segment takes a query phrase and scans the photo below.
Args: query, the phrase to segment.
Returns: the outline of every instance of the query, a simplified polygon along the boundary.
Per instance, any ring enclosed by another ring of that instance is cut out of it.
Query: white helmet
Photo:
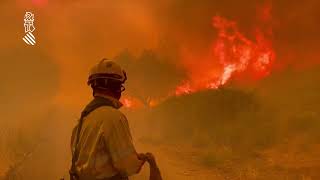
[[[124,83],[127,79],[126,72],[121,68],[122,67],[113,61],[104,58],[90,70],[88,81],[88,85],[91,85],[95,80],[100,79],[111,79],[117,81],[121,82],[119,83]]]

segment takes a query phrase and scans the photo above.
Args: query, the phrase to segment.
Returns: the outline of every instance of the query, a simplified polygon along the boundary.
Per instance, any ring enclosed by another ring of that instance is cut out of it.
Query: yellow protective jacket
[[[72,152],[74,154],[77,145],[78,150],[78,156],[75,165],[75,172],[79,177],[80,180],[106,179],[114,176],[123,177],[127,177],[138,172],[143,164],[143,162],[139,160],[134,146],[126,117],[118,110],[122,104],[117,100],[108,96],[96,94],[95,98],[105,101],[112,106],[101,106],[97,108],[84,117],[79,135],[78,144],[76,145],[77,132],[79,127],[79,123],[73,130],[71,141],[71,146]],[[86,107],[90,106],[90,104]]]

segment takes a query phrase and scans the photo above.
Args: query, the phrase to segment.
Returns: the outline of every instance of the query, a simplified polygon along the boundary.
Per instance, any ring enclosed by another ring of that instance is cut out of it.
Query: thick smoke
[[[158,136],[184,138],[184,129],[191,129],[196,136],[198,130],[207,134],[198,134],[200,138],[194,138],[196,142],[204,137],[211,136],[209,127],[213,127],[218,131],[219,119],[210,122],[211,111],[205,100],[210,99],[217,106],[227,102],[240,104],[231,106],[239,112],[244,111],[237,123],[239,129],[249,131],[241,122],[252,117],[248,113],[255,110],[252,106],[257,104],[262,110],[256,113],[256,117],[262,117],[260,113],[270,113],[270,116],[261,118],[259,122],[272,118],[271,123],[281,120],[280,136],[286,128],[289,131],[316,131],[319,105],[319,88],[317,84],[319,57],[319,1],[311,0],[305,2],[291,1],[258,1],[212,0],[194,1],[190,0],[138,1],[125,0],[113,1],[97,0],[89,1],[83,0],[67,1],[35,0],[0,1],[0,14],[2,18],[0,51],[1,63],[1,84],[0,95],[2,102],[0,111],[2,116],[0,123],[1,144],[0,175],[8,169],[9,165],[21,161],[24,153],[32,152],[30,158],[25,161],[22,172],[26,179],[57,179],[67,172],[68,167],[70,131],[77,118],[80,111],[90,98],[91,93],[86,84],[87,73],[90,67],[102,58],[114,58],[128,70],[129,78],[125,95],[135,97],[148,104],[151,98],[167,98],[183,80],[188,78],[181,56],[181,48],[195,54],[205,54],[213,41],[217,38],[217,30],[212,27],[212,17],[219,15],[237,22],[240,31],[251,40],[255,40],[252,31],[257,24],[263,26],[257,15],[261,6],[267,4],[271,9],[272,42],[277,56],[270,76],[255,84],[242,84],[235,80],[231,80],[226,88],[237,89],[215,92],[203,92],[190,97],[173,98],[153,109],[142,110],[139,114],[130,114],[132,118],[140,120],[134,127],[133,132],[139,132],[141,137],[151,132],[142,120],[160,120],[167,118],[161,124]],[[26,46],[22,40],[23,34],[23,16],[27,10],[35,13],[35,20],[37,44],[35,47]],[[224,119],[230,119],[234,114],[228,111],[228,104],[223,104],[227,112],[213,111]],[[313,127],[300,128],[307,118]],[[250,119],[253,128],[262,127],[263,123],[259,124]],[[201,122],[195,120],[198,113],[204,117]],[[229,133],[228,128],[233,126],[224,123],[225,133]],[[284,122],[294,119],[294,126],[290,126]],[[201,64],[201,58],[194,62],[194,66]],[[190,113],[175,119],[174,117],[186,112]],[[36,172],[34,167],[47,167]],[[267,123],[268,127],[279,127],[277,123],[271,125]],[[174,127],[181,126],[182,131],[175,131]],[[268,18],[270,14],[261,12],[263,17]],[[250,107],[241,107],[247,105],[242,101],[249,101]],[[182,126],[184,118],[188,118],[186,125]],[[247,138],[244,133],[242,138],[252,143]],[[192,112],[192,106],[200,107]],[[205,126],[208,121],[210,126]]]
[[[271,8],[271,23],[273,30],[273,40],[277,56],[275,69],[285,69],[289,67],[299,68],[312,65],[318,61],[317,47],[319,36],[317,32],[319,28],[317,21],[319,14],[317,10],[317,1],[310,1],[302,3],[285,1],[246,1],[203,1],[199,2],[178,0],[170,1],[139,1],[135,3],[126,0],[107,2],[101,0],[91,1],[70,1],[18,0],[14,2],[2,2],[2,12],[4,19],[12,19],[1,30],[6,35],[2,42],[8,42],[9,45],[14,46],[21,43],[18,35],[22,35],[22,18],[25,11],[31,9],[36,13],[36,23],[37,29],[36,34],[40,45],[58,66],[59,70],[59,80],[57,101],[74,106],[85,103],[88,98],[79,98],[91,93],[89,89],[83,88],[89,67],[103,57],[113,58],[126,49],[139,57],[145,49],[153,49],[158,55],[173,57],[169,59],[170,63],[181,68],[183,62],[180,56],[181,48],[196,54],[205,54],[217,35],[217,30],[212,27],[212,17],[219,15],[237,22],[240,30],[247,37],[254,39],[252,31],[259,22],[257,15],[262,6],[266,4]],[[164,41],[167,47],[166,51],[160,50]],[[153,70],[156,67],[148,67]]]

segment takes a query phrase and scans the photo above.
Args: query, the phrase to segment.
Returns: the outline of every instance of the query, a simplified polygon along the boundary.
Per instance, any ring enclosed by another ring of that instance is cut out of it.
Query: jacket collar
[[[117,109],[118,109],[124,105],[120,102],[120,101],[115,98],[111,97],[111,96],[99,93],[95,93],[94,96],[95,97],[101,97],[106,99],[112,102],[113,106]]]

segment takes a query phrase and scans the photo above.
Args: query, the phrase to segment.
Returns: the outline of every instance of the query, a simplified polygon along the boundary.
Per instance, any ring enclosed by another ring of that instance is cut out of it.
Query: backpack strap
[[[79,156],[80,150],[79,146],[80,134],[82,127],[84,119],[89,114],[96,109],[103,106],[111,106],[115,108],[114,104],[111,100],[101,97],[95,97],[85,108],[82,112],[81,115],[78,125],[77,131],[76,133],[75,148],[72,154],[72,158],[71,167],[69,171],[70,176],[70,180],[78,180],[79,178],[79,177],[76,172],[76,161],[78,160]]]

